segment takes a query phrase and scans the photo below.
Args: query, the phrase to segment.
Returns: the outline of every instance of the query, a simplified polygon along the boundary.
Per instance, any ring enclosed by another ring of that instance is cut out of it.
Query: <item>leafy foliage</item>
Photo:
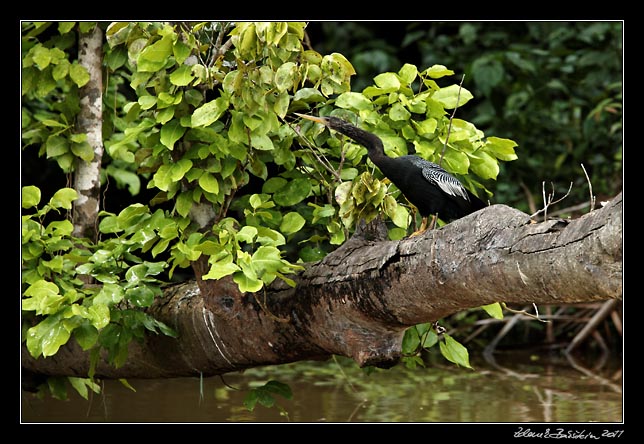
[[[129,341],[133,339],[142,339],[146,331],[176,336],[173,329],[142,311],[153,303],[155,297],[161,294],[160,283],[155,277],[167,266],[161,262],[149,262],[132,253],[142,248],[146,237],[129,241],[113,238],[95,244],[72,236],[72,224],[66,219],[43,222],[51,218],[49,213],[71,208],[71,204],[77,197],[76,191],[69,188],[58,190],[46,205],[39,208],[41,193],[36,186],[25,186],[22,190],[22,207],[31,213],[22,215],[22,237],[23,333],[29,353],[36,358],[52,356],[73,337],[83,350],[90,350],[91,364],[90,379],[82,381],[69,377],[70,384],[84,396],[88,388],[97,389],[91,378],[101,350],[106,350],[109,362],[117,367],[123,365],[127,358]],[[152,231],[148,217],[132,218],[129,212],[119,220],[130,230]],[[50,388],[53,394],[60,396],[60,383],[50,382]],[[86,285],[86,276],[91,276],[103,285]]]
[[[570,205],[588,201],[588,188],[581,164],[588,170],[594,193],[605,198],[616,195],[622,188],[622,127],[623,25],[620,21],[544,22],[335,22],[313,23],[311,32],[319,36],[315,45],[319,50],[332,48],[343,53],[356,67],[358,74],[353,85],[369,84],[372,75],[397,68],[402,60],[422,66],[447,65],[460,76],[465,75],[464,84],[476,98],[456,115],[471,122],[487,133],[504,135],[520,144],[523,155],[510,168],[499,164],[504,180],[497,183],[485,181],[486,186],[496,194],[494,200],[529,212],[530,197],[540,207],[543,182],[552,183],[563,193],[573,181],[574,187],[566,202]]]
[[[275,380],[271,380],[262,385],[251,389],[250,389],[244,400],[244,405],[249,411],[253,411],[257,403],[261,404],[262,406],[270,408],[276,405],[276,400],[274,395],[279,395],[286,399],[292,399],[293,395],[291,390],[288,385]]]
[[[203,257],[210,266],[203,279],[219,279],[230,275],[243,292],[255,292],[279,278],[294,286],[288,275],[303,269],[301,263],[319,260],[347,239],[360,219],[372,220],[378,213],[387,216],[390,239],[403,238],[414,225],[413,212],[398,190],[368,162],[365,149],[312,123],[294,123],[288,113],[310,111],[341,116],[379,135],[391,157],[413,152],[441,164],[461,179],[468,188],[491,194],[483,182],[498,178],[500,162],[515,160],[515,141],[487,136],[472,123],[451,117],[449,112],[473,100],[472,92],[451,79],[455,72],[438,63],[422,70],[411,64],[378,75],[360,93],[350,90],[354,67],[340,52],[324,55],[303,46],[305,23],[114,22],[108,23],[23,23],[22,137],[24,150],[34,147],[65,174],[72,173],[76,162],[90,159],[85,135],[75,132],[74,123],[80,104],[79,88],[89,80],[86,72],[73,57],[77,36],[101,25],[107,42],[104,58],[107,73],[104,121],[103,181],[111,178],[135,195],[144,189],[152,195],[148,202],[134,202],[115,212],[104,210],[99,214],[97,242],[72,237],[72,223],[51,213],[70,209],[77,193],[67,187],[55,192],[48,204],[39,209],[41,189],[29,184],[23,188],[23,314],[27,348],[33,356],[51,356],[72,337],[97,360],[101,349],[107,351],[109,361],[118,367],[126,361],[129,341],[142,338],[146,331],[174,335],[172,330],[144,312],[161,293],[162,282]],[[451,341],[445,353],[462,366],[468,362]],[[254,394],[256,401],[268,400],[272,386]],[[85,285],[89,277],[99,285]]]

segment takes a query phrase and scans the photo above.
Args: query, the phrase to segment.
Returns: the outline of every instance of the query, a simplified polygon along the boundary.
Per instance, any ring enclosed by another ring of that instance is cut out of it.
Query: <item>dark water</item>
[[[305,422],[510,422],[515,423],[538,422],[590,422],[611,423],[623,421],[621,362],[603,366],[600,370],[590,370],[582,366],[573,367],[567,362],[540,362],[539,358],[526,356],[499,361],[499,366],[491,366],[484,361],[475,365],[475,371],[447,364],[411,370],[401,366],[388,370],[376,370],[369,374],[348,360],[338,358],[324,362],[304,362],[280,366],[259,368],[220,377],[141,380],[128,380],[136,393],[117,381],[104,381],[101,394],[91,394],[87,401],[71,391],[68,400],[39,399],[28,393],[22,393],[21,418],[22,423],[134,423],[156,423]],[[242,404],[249,388],[261,385],[270,380],[277,380],[290,386],[293,393],[292,400],[275,395],[276,405],[270,408],[257,404],[252,413]]]

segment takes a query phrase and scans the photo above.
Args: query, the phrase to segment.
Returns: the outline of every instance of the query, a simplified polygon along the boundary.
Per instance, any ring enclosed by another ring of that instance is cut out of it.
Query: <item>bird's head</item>
[[[367,148],[371,156],[375,156],[384,155],[382,140],[374,134],[370,133],[359,128],[342,119],[333,116],[319,117],[295,113],[298,116],[305,119],[320,123],[331,129],[339,132],[359,143]]]
[[[337,117],[331,116],[321,117],[302,114],[298,113],[293,113],[302,118],[323,124],[329,128],[340,132],[346,134],[347,129],[354,128],[354,126],[343,120]]]

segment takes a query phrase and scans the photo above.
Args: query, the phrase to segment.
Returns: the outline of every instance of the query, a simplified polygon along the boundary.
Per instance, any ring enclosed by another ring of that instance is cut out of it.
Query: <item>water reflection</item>
[[[288,365],[253,369],[245,372],[210,378],[185,378],[165,380],[129,380],[136,394],[117,381],[104,381],[102,394],[94,396],[88,401],[71,392],[69,400],[38,399],[27,393],[22,394],[22,422],[107,422],[114,423],[145,422],[446,422],[622,422],[621,362],[610,368],[604,367],[601,373],[585,373],[565,363],[501,363],[502,367],[511,371],[501,371],[482,362],[474,365],[475,371],[448,365],[412,370],[399,366],[387,371],[377,370],[369,374],[348,360],[337,359],[326,362],[305,362]],[[293,391],[293,399],[289,400],[276,396],[277,407],[267,408],[258,404],[251,413],[242,404],[249,388],[273,379],[289,384]]]

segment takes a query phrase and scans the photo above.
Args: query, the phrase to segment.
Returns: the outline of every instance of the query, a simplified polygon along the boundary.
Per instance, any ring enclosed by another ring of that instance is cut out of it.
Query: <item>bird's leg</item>
[[[429,227],[429,229],[435,229],[437,222],[437,213],[436,215],[432,215],[432,219],[431,223]]]
[[[430,225],[429,223],[429,227],[427,226],[428,218],[423,216],[422,220],[421,227],[410,235],[410,237],[416,236],[421,234],[428,229],[432,230],[435,228],[437,219],[437,215],[432,215],[432,219]]]
[[[422,234],[427,228],[427,217],[424,217],[423,216],[421,225],[419,229],[413,232],[410,236],[411,237]]]

